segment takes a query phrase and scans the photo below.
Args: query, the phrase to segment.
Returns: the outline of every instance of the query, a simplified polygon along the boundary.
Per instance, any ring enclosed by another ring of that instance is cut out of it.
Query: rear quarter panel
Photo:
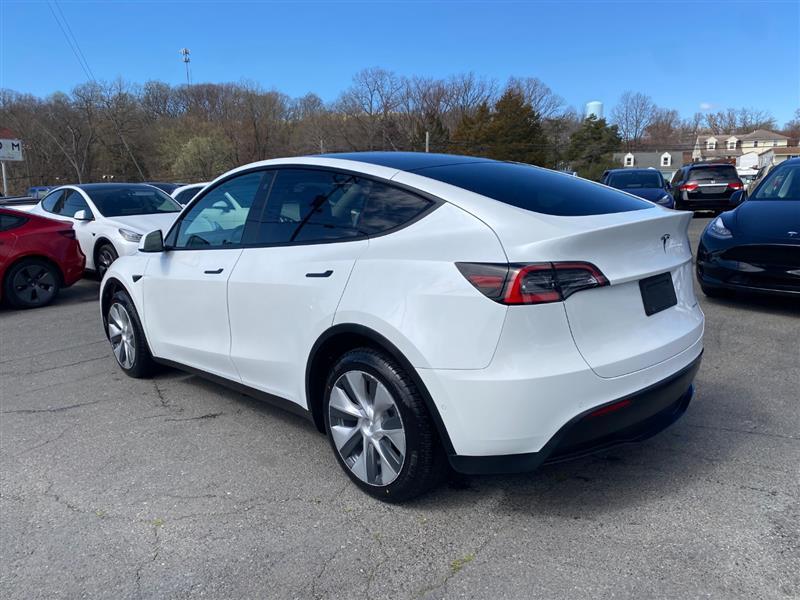
[[[479,369],[488,366],[496,348],[507,310],[504,306],[487,299],[462,276],[454,263],[461,261],[488,262],[506,262],[506,256],[496,236],[489,227],[471,215],[451,204],[444,203],[425,217],[401,230],[371,239],[367,250],[356,263],[336,314],[334,324],[354,323],[368,327],[392,341],[416,368]]]

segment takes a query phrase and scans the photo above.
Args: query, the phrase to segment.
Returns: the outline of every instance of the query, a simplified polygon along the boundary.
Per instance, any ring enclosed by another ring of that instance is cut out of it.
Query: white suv
[[[644,438],[666,427],[684,412],[692,396],[692,381],[701,361],[704,318],[695,298],[687,230],[692,214],[664,209],[634,196],[572,176],[525,165],[458,156],[405,153],[358,153],[271,160],[248,165],[221,176],[190,202],[164,239],[158,230],[142,238],[139,255],[122,258],[111,265],[101,287],[102,318],[118,363],[129,376],[144,377],[158,362],[197,373],[305,415],[329,436],[337,461],[355,483],[375,497],[399,502],[434,486],[448,466],[469,474],[526,471],[541,464]]]

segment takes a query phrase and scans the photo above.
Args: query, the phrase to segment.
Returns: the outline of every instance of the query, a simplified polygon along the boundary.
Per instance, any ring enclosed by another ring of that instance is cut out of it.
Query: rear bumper
[[[535,469],[543,463],[558,462],[583,456],[619,445],[641,441],[658,433],[673,423],[684,414],[693,396],[693,381],[701,362],[700,355],[694,361],[677,373],[643,390],[587,410],[574,417],[562,427],[540,451],[528,453],[490,456],[449,456],[451,466],[458,472],[466,474],[493,474],[527,472]]]

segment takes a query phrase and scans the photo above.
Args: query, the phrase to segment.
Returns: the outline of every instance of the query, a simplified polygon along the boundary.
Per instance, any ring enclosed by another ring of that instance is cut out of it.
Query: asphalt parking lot
[[[532,475],[457,479],[413,504],[388,506],[363,495],[339,470],[325,438],[306,421],[193,376],[171,371],[150,381],[129,379],[118,369],[103,334],[96,301],[98,282],[85,280],[65,291],[53,306],[33,311],[0,310],[0,590],[1,598],[533,598],[800,598],[800,305],[774,300],[700,299],[707,318],[704,362],[696,382],[697,394],[685,417],[670,429],[643,444],[568,463],[545,467]],[[694,244],[707,219],[694,219],[691,230]]]

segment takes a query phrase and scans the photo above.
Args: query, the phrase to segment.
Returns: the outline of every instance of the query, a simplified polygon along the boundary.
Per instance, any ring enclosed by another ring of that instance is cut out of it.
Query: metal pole
[[[430,148],[430,132],[426,130],[425,135],[425,152],[429,154]]]
[[[325,153],[324,148],[324,143],[323,139],[320,139],[319,142],[319,146],[320,154],[324,154]]]
[[[6,196],[8,195],[7,184],[6,166],[5,161],[0,161],[0,163],[2,170],[3,195]]]

